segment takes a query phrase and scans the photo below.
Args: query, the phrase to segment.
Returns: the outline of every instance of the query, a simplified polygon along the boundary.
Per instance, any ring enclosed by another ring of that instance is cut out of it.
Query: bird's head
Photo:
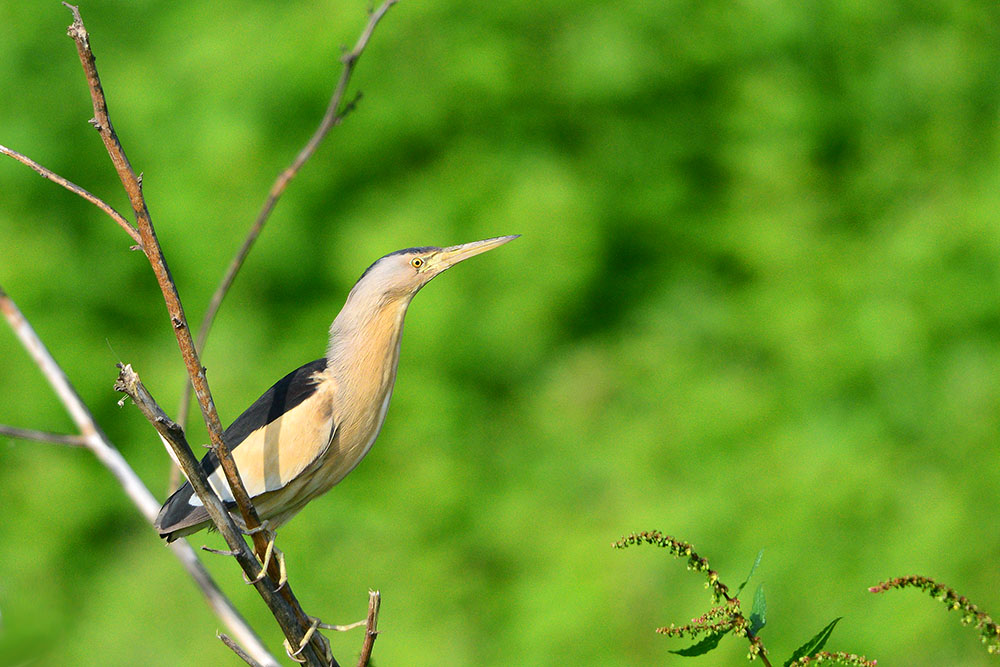
[[[459,262],[502,245],[520,236],[509,235],[442,248],[438,247],[422,247],[400,250],[384,256],[375,262],[364,272],[352,291],[352,297],[358,296],[370,301],[383,303],[400,300],[408,300],[433,278]]]
[[[515,239],[518,235],[510,235],[442,248],[436,247],[409,248],[391,253],[377,260],[364,272],[351,291],[344,306],[331,325],[327,358],[329,366],[339,369],[341,381],[349,382],[359,363],[359,357],[378,364],[389,363],[394,369],[399,347],[399,340],[406,311],[413,296],[433,278],[459,262],[497,247]],[[375,373],[380,377],[389,377],[382,373]]]

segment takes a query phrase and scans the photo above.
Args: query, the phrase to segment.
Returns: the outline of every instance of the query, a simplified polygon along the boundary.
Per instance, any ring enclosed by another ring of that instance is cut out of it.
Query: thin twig
[[[97,424],[92,415],[61,368],[13,301],[0,286],[0,311],[40,370],[79,429],[85,446],[117,479],[132,502],[150,523],[155,519],[160,505]],[[222,593],[187,542],[178,541],[171,544],[172,551],[198,585],[216,614],[229,629],[260,663],[271,666],[278,663],[226,596]]]
[[[221,422],[193,341],[179,296],[157,238],[142,190],[142,184],[127,158],[112,124],[88,35],[78,8],[63,2],[73,15],[73,21],[67,32],[75,43],[88,84],[94,111],[93,125],[97,130],[114,165],[134,212],[142,246],[162,292],[179,347],[201,408],[213,449],[217,455],[246,528],[251,529],[260,526],[260,520],[241,480],[228,448],[224,442]],[[282,588],[280,597],[286,604],[277,603],[278,596],[268,596],[259,585],[257,590],[261,593],[287,638],[296,642],[303,636],[308,625],[308,618],[287,586]],[[321,636],[306,647],[305,657],[309,664],[318,665],[327,664],[328,642]],[[262,533],[252,535],[258,557],[263,562],[268,540]],[[195,490],[207,508],[214,496],[207,485]],[[276,563],[273,568],[272,579],[279,578]],[[291,609],[295,622],[291,622],[286,606]],[[228,519],[228,513],[222,513]]]
[[[366,633],[358,663],[358,667],[366,667],[369,663],[375,640],[378,634],[377,625],[381,599],[380,592],[376,591],[369,591],[369,609],[366,624]]]
[[[217,637],[237,655],[241,659],[251,667],[263,667],[257,662],[232,639],[223,633],[217,633]]]
[[[4,146],[0,145],[0,153],[8,156],[29,167],[45,178],[56,183],[93,204],[109,215],[112,219],[128,233],[137,244],[141,241],[138,231],[119,213],[115,209],[98,197],[81,187],[73,183],[20,153]]]
[[[79,435],[61,434],[29,429],[25,429],[4,425],[0,425],[0,435],[17,438],[49,443],[78,447],[84,447],[87,443],[86,438]]]
[[[310,139],[300,151],[290,165],[279,174],[270,189],[266,200],[238,251],[232,259],[222,280],[215,291],[199,326],[197,338],[197,350],[202,354],[215,317],[236,276],[270,216],[277,202],[291,181],[315,152],[330,130],[341,124],[346,116],[356,107],[360,94],[345,105],[343,101],[355,67],[380,20],[398,0],[387,0],[372,13],[364,30],[352,50],[341,57],[343,68],[322,120]],[[191,383],[185,383],[178,413],[178,422],[185,425],[191,396]]]

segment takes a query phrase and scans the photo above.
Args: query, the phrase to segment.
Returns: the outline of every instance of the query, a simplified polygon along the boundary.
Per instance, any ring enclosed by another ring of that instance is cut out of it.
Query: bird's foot
[[[322,648],[322,652],[327,661],[332,661],[332,652],[330,648],[329,641],[321,634],[316,634],[317,629],[331,627],[321,623],[318,618],[312,617],[308,617],[311,622],[310,626],[305,633],[300,641],[297,649],[293,650],[290,643],[287,638],[283,642],[284,647],[288,656],[293,660],[300,663],[304,663],[306,659],[300,656],[302,652],[312,639],[316,639]]]
[[[279,578],[275,592],[279,591],[287,584],[287,573],[285,560],[283,552],[275,546],[276,537],[276,533],[268,527],[266,519],[261,525],[253,529],[242,531],[249,536],[263,531],[266,534],[268,541],[261,567],[259,574],[252,581],[244,573],[244,579],[246,583],[252,585],[257,583],[265,577],[269,568],[272,557],[276,559],[279,567]]]

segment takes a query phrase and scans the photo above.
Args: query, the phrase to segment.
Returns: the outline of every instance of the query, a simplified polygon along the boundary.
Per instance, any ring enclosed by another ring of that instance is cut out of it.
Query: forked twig
[[[0,145],[0,153],[8,156],[29,167],[45,178],[56,183],[93,204],[106,213],[138,243],[141,241],[138,231],[119,213],[115,209],[98,197],[81,187],[73,183],[20,153],[4,146]]]

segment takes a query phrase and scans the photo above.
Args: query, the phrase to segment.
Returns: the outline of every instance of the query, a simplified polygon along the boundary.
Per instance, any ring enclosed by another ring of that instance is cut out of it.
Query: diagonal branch
[[[290,165],[281,172],[272,185],[265,202],[241,246],[231,261],[223,278],[212,297],[198,329],[197,350],[202,354],[215,317],[235,278],[281,196],[290,182],[314,153],[332,128],[341,124],[346,116],[354,109],[361,93],[346,104],[342,103],[356,65],[364,51],[379,21],[398,0],[386,0],[380,7],[371,13],[367,24],[352,50],[341,56],[343,68],[322,120],[310,139],[297,155]],[[177,421],[185,425],[191,394],[191,384],[185,383]]]
[[[93,103],[94,117],[92,123],[99,133],[132,206],[141,239],[141,246],[149,261],[163,296],[175,335],[206,424],[212,447],[218,457],[246,528],[252,530],[260,526],[260,520],[240,478],[228,447],[224,442],[221,422],[191,335],[180,299],[155,232],[142,190],[141,180],[134,171],[114,130],[87,32],[77,7],[63,3],[73,13],[73,21],[67,32],[75,42]],[[308,619],[286,585],[282,590],[280,598],[272,596],[268,605],[287,638],[294,646],[301,642],[309,626]],[[307,645],[303,654],[310,664],[328,664],[323,655],[329,646],[321,635],[316,635],[312,643]],[[258,557],[264,563],[268,540],[261,530],[252,534]],[[299,623],[289,624],[285,611],[272,601],[282,598],[293,610]],[[213,492],[203,496],[198,494],[207,507],[212,501]],[[277,564],[272,563],[271,573],[274,580],[278,579]]]
[[[186,440],[183,430],[178,424],[169,418],[152,397],[130,365],[119,365],[120,372],[114,388],[127,394],[157,431],[170,446],[195,491],[204,502],[204,506],[249,580],[255,581],[255,588],[271,609],[282,628],[299,628],[298,610],[277,591],[276,579],[267,576],[259,577],[260,566],[225,506],[211,488],[204,472]]]
[[[61,368],[11,298],[0,286],[0,311],[36,364],[79,429],[81,442],[118,480],[133,503],[150,523],[154,520],[160,505],[100,428]],[[278,665],[276,659],[271,656],[260,640],[232,604],[219,589],[187,542],[178,541],[171,544],[172,551],[199,586],[216,614],[254,657],[257,662],[268,665]]]
[[[258,662],[251,657],[241,646],[231,638],[223,633],[217,633],[217,637],[250,667],[261,667]]]
[[[87,32],[77,7],[64,3],[73,13],[74,19],[68,30],[76,45],[88,83],[95,115],[92,123],[97,130],[113,163],[135,213],[143,250],[146,254],[165,300],[177,341],[200,403],[212,444],[220,457],[230,486],[248,528],[256,528],[260,522],[238,475],[227,447],[223,441],[221,423],[210,392],[205,374],[193,345],[180,299],[155,232],[142,190],[141,182],[129,162],[112,124]]]
[[[149,261],[164,298],[176,338],[202,410],[213,446],[220,458],[230,486],[248,528],[255,528],[261,524],[255,510],[239,478],[228,449],[222,438],[222,428],[206,378],[192,340],[180,299],[155,232],[142,190],[141,180],[131,166],[112,124],[87,32],[77,7],[64,3],[73,13],[74,20],[68,30],[76,45],[88,83],[95,115],[92,123],[97,130],[113,163],[135,213],[141,241],[141,246]]]
[[[79,447],[86,446],[86,439],[79,435],[61,434],[31,429],[26,429],[4,425],[0,425],[0,435],[16,438],[31,440],[48,443]]]
[[[43,177],[56,183],[73,193],[92,203],[106,213],[134,239],[137,243],[141,241],[138,231],[119,213],[115,209],[98,197],[81,187],[73,183],[20,153],[0,144],[0,153],[8,156],[31,168]]]

